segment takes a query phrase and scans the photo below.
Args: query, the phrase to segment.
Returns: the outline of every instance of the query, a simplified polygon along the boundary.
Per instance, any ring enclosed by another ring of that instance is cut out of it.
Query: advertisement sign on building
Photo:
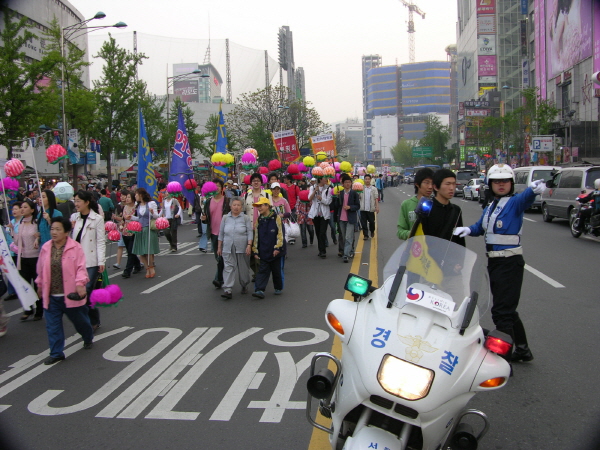
[[[484,14],[495,14],[496,0],[477,0],[477,15]]]
[[[310,143],[314,154],[322,151],[326,153],[329,157],[333,157],[337,156],[337,150],[336,152],[335,142],[333,134],[326,134],[322,135],[316,136],[310,138]]]
[[[183,102],[190,103],[198,103],[199,99],[198,80],[182,80],[174,83],[174,94],[176,97],[180,97]]]
[[[566,11],[561,11],[557,18],[556,6],[551,7],[551,2],[546,2],[545,17],[545,29],[547,72],[548,78],[553,78],[576,64],[592,55],[592,0],[581,0],[572,4],[579,7],[572,6]]]
[[[484,76],[497,76],[497,71],[496,56],[492,55],[484,55],[482,56],[478,56],[478,71],[479,75]]]
[[[477,17],[477,31],[479,35],[484,34],[496,34],[496,28],[495,15],[484,15]]]
[[[529,64],[528,59],[524,58],[522,61],[522,87],[527,89],[530,85],[530,77]]]
[[[466,116],[482,117],[491,115],[491,111],[488,109],[467,109],[466,112]]]
[[[478,55],[496,55],[496,35],[483,35],[478,37]]]

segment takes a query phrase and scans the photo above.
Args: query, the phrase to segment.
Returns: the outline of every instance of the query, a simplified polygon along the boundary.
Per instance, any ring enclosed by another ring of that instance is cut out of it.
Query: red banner
[[[282,162],[291,163],[300,159],[300,154],[294,129],[291,130],[286,130],[272,133],[273,142],[279,158]]]

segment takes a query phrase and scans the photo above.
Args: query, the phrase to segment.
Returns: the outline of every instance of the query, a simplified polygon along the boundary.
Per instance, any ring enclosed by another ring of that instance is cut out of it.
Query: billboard
[[[497,65],[496,56],[492,55],[483,55],[478,57],[478,72],[479,76],[497,76]]]
[[[484,34],[496,34],[496,28],[495,15],[483,15],[477,17],[477,31],[479,35]]]
[[[571,2],[560,2],[556,0],[545,0],[545,27],[547,74],[548,78],[553,78],[576,64],[592,55],[592,0],[582,0]]]
[[[482,35],[478,37],[478,55],[496,55],[496,35]]]
[[[176,97],[180,97],[183,102],[190,103],[199,103],[199,97],[198,80],[185,80],[181,80],[174,83],[174,94]]]
[[[496,12],[496,0],[477,0],[477,15],[484,14],[495,14]]]
[[[310,138],[310,143],[314,154],[322,151],[326,153],[328,157],[333,158],[337,156],[337,153],[333,134],[327,134],[323,135],[315,136]]]

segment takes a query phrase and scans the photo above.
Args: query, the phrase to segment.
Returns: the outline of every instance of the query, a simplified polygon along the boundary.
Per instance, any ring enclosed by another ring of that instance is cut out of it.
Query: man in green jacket
[[[397,227],[397,235],[399,239],[406,240],[409,238],[411,230],[417,218],[414,211],[421,197],[429,198],[433,192],[433,177],[434,173],[432,169],[428,168],[423,168],[416,172],[414,183],[415,189],[415,196],[402,202]]]

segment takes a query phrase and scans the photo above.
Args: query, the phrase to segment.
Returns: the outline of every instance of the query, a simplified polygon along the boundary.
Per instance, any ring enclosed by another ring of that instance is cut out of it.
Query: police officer
[[[531,207],[537,195],[542,193],[546,187],[542,180],[536,180],[520,194],[514,195],[514,173],[510,166],[503,164],[496,164],[487,173],[494,199],[485,209],[479,221],[469,227],[457,227],[453,234],[463,237],[484,235],[488,260],[488,270],[493,298],[492,317],[497,329],[510,335],[515,343],[515,349],[512,356],[512,361],[533,361],[533,355],[528,346],[525,329],[517,311],[525,266],[521,244],[521,234],[524,211]]]

